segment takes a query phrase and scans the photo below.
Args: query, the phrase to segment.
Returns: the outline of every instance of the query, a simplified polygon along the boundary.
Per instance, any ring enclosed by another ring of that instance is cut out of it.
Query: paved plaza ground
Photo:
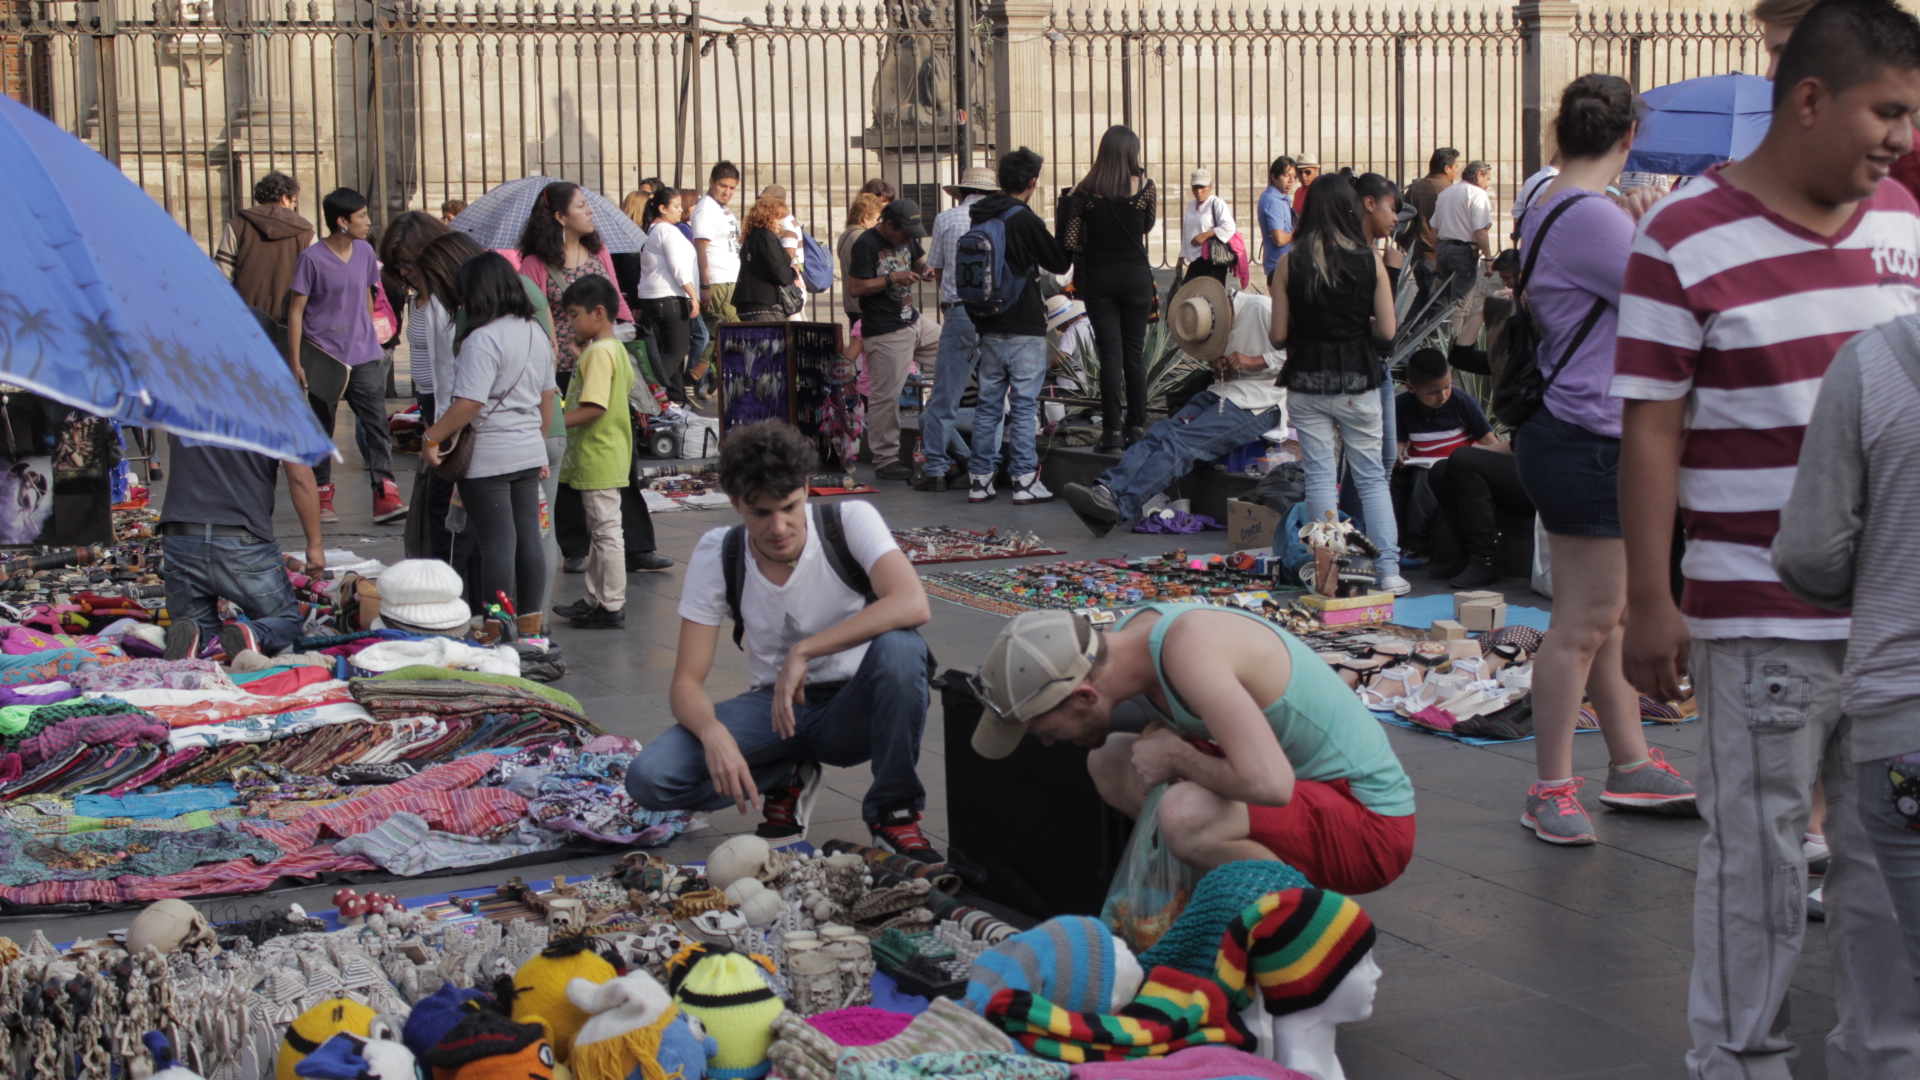
[[[1596,803],[1607,762],[1598,734],[1577,738],[1576,759],[1601,843],[1571,850],[1542,843],[1518,823],[1526,786],[1533,778],[1532,743],[1474,749],[1437,736],[1389,727],[1388,734],[1418,790],[1419,839],[1411,867],[1393,886],[1360,899],[1381,932],[1377,958],[1384,972],[1373,1019],[1341,1029],[1340,1055],[1352,1080],[1553,1080],[1682,1078],[1695,859],[1702,823],[1605,811]],[[556,630],[571,671],[557,686],[580,698],[594,721],[608,731],[648,742],[673,723],[667,702],[685,560],[704,531],[739,520],[723,509],[655,516],[660,551],[682,563],[670,572],[631,577],[627,626],[617,631]],[[1160,554],[1177,541],[1127,532],[1093,541],[1063,502],[1015,509],[1006,498],[973,507],[962,492],[923,495],[896,481],[871,498],[894,527],[941,525],[1030,529],[1074,559]],[[1825,1077],[1821,1037],[1835,1022],[1824,928],[1814,922],[1790,999],[1801,1080]],[[327,529],[327,545],[392,562],[402,557],[399,526],[372,525],[370,497],[348,435],[348,462],[334,470],[342,522]],[[936,599],[925,635],[943,668],[976,666],[1003,619]],[[810,839],[867,839],[858,816],[865,770],[830,770]],[[949,825],[937,694],[920,763],[929,794],[925,831],[944,849]],[[123,914],[7,921],[0,930],[19,939],[37,926],[59,941],[127,926],[132,916]],[[727,809],[662,852],[675,860],[697,860],[727,836],[752,829],[757,820]],[[1686,776],[1694,776],[1699,724],[1649,728],[1648,735]],[[211,904],[213,917],[230,918],[291,901],[330,909],[330,887]],[[717,698],[745,689],[744,654],[722,647],[710,687]],[[393,885],[402,897],[495,883],[497,873]],[[609,864],[604,858],[532,868],[527,877],[594,873]],[[1551,606],[1517,578],[1502,584],[1510,603]],[[277,518],[283,548],[301,549],[299,526],[285,505]],[[1197,554],[1224,550],[1224,532],[1176,540]],[[555,600],[579,597],[583,578],[564,576]],[[1441,591],[1421,569],[1408,574],[1418,594]]]

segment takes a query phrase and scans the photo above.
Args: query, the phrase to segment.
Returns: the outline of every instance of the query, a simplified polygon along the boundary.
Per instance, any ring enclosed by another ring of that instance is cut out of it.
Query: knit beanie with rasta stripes
[[[1322,1005],[1376,942],[1376,933],[1369,917],[1352,898],[1312,887],[1266,894],[1245,909],[1222,938],[1214,979],[1227,990],[1237,1010],[1252,1004],[1257,991],[1271,1015],[1284,1015]]]

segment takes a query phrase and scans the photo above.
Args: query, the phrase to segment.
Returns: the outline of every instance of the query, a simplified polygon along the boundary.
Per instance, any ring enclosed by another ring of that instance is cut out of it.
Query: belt
[[[194,536],[202,536],[206,538],[252,536],[252,531],[243,526],[207,523],[177,522],[161,523],[160,529],[161,535]]]
[[[1440,244],[1457,244],[1471,247],[1475,246],[1473,241],[1469,241],[1447,238],[1441,238],[1439,241]]]

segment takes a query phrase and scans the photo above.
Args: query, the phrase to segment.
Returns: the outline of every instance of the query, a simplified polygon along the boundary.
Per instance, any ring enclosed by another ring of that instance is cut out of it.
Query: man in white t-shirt
[[[1521,237],[1521,227],[1528,210],[1537,202],[1548,186],[1561,172],[1561,157],[1557,152],[1549,162],[1527,178],[1522,184],[1509,213],[1513,224],[1510,239],[1518,243]]]
[[[740,224],[729,207],[739,188],[740,172],[732,162],[722,160],[712,167],[707,192],[696,203],[689,219],[699,272],[699,301],[701,316],[709,331],[709,349],[702,357],[694,376],[702,375],[710,361],[719,323],[737,320],[733,296],[740,266]]]
[[[635,802],[648,809],[716,810],[731,805],[764,810],[757,834],[775,844],[803,840],[824,765],[847,767],[870,761],[873,780],[861,807],[875,846],[922,861],[940,862],[917,825],[926,793],[915,771],[930,698],[931,653],[915,628],[930,621],[929,602],[915,571],[871,503],[812,504],[805,483],[819,463],[812,442],[783,421],[765,421],[731,430],[720,449],[719,480],[745,524],[708,531],[688,563],[670,705],[677,724],[647,745],[631,764],[626,785]],[[727,618],[736,622],[732,637],[748,656],[749,692],[716,704],[705,687]]]
[[[1451,305],[1469,293],[1480,273],[1481,259],[1491,259],[1491,201],[1487,190],[1493,167],[1484,161],[1472,161],[1464,170],[1460,182],[1449,185],[1436,199],[1432,222],[1438,237],[1436,270],[1439,278],[1445,282],[1441,295],[1445,304]]]

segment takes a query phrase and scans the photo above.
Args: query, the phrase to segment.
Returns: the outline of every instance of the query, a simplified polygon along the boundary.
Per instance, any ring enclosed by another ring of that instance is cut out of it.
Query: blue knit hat
[[[1144,970],[1166,965],[1190,974],[1212,977],[1223,934],[1237,921],[1246,908],[1268,894],[1295,888],[1311,888],[1311,884],[1301,872],[1286,863],[1269,860],[1247,860],[1225,864],[1206,874],[1196,885],[1192,898],[1165,935],[1139,956]]]
[[[465,1017],[479,1008],[492,1006],[492,998],[480,990],[457,987],[451,983],[444,983],[441,988],[414,1006],[402,1029],[401,1041],[421,1060]]]
[[[1100,919],[1081,916],[1061,916],[1010,937],[980,957],[972,964],[966,995],[968,1005],[984,1015],[986,1004],[1002,989],[1026,990],[1069,1011],[1103,1013],[1114,1011],[1113,996],[1119,964],[1116,951],[1121,946]]]

